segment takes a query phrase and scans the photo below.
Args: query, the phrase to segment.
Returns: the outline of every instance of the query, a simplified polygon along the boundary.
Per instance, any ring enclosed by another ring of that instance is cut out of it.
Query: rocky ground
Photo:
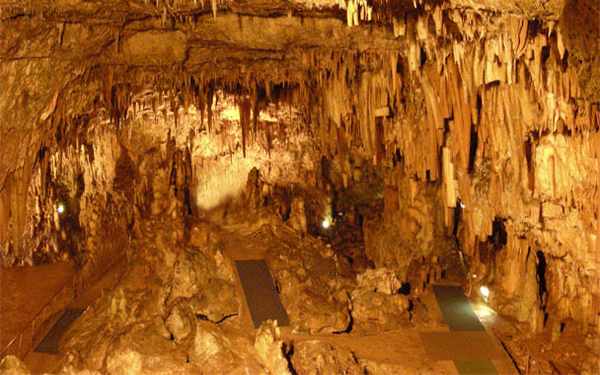
[[[341,333],[371,334],[412,327],[410,310],[419,304],[400,292],[402,284],[393,272],[384,268],[355,270],[348,258],[337,253],[324,239],[295,230],[276,215],[263,212],[252,222],[230,219],[217,222],[201,221],[185,222],[179,218],[168,215],[136,223],[136,234],[127,255],[130,265],[115,289],[105,292],[74,324],[62,339],[61,374],[107,373],[112,374],[202,373],[206,374],[315,373],[364,373],[368,367],[370,373],[387,373],[372,363],[363,363],[348,349],[327,339]],[[285,329],[287,340],[283,342],[277,322],[268,321],[258,331],[245,325],[241,316],[244,312],[244,299],[236,286],[238,282],[231,256],[244,253],[264,255],[271,271],[290,319],[290,327]],[[18,366],[7,361],[5,366]]]
[[[418,331],[448,331],[429,286],[435,282],[460,282],[464,279],[457,250],[450,244],[431,254],[413,252],[388,268],[374,265],[373,259],[381,262],[382,257],[365,249],[382,247],[387,240],[401,256],[405,247],[418,246],[402,228],[391,226],[367,208],[377,206],[377,202],[361,202],[355,194],[338,198],[331,228],[311,229],[306,210],[307,201],[321,199],[307,193],[288,200],[278,196],[261,197],[262,183],[257,173],[251,173],[244,194],[237,200],[199,216],[182,217],[179,204],[164,205],[159,214],[135,222],[132,242],[126,254],[128,264],[115,288],[108,290],[73,324],[61,341],[60,374],[356,374],[455,373],[452,361],[428,361],[419,338]],[[585,348],[573,326],[568,326],[554,338],[522,334],[527,329],[493,315],[479,315],[504,346],[521,371],[593,373],[597,358]],[[235,259],[265,259],[290,319],[290,327],[278,327],[277,321],[267,321],[257,330],[252,326],[234,264]],[[2,373],[11,374],[29,373],[17,358],[7,357],[2,363]],[[378,233],[378,244],[362,235],[365,226]],[[557,359],[552,353],[568,349],[566,360]],[[422,216],[414,215],[409,219],[418,223]],[[573,368],[574,360],[583,364]],[[420,221],[419,228],[430,224]]]

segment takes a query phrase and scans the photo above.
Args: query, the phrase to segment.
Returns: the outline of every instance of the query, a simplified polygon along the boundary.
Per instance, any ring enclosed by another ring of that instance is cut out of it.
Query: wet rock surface
[[[224,357],[229,358],[225,349],[215,352],[206,352],[210,347],[205,344],[213,335],[222,336],[219,328],[208,320],[220,321],[238,314],[239,297],[234,289],[233,271],[222,268],[231,266],[223,261],[218,267],[213,255],[219,252],[221,261],[223,257],[219,249],[209,250],[183,244],[177,240],[177,233],[183,229],[183,223],[175,221],[160,221],[146,224],[145,229],[155,229],[147,232],[155,234],[134,243],[131,250],[132,264],[116,289],[106,294],[76,322],[64,338],[64,368],[83,369],[117,374],[190,372],[199,371],[195,364],[198,357],[216,364]],[[229,341],[219,341],[223,346]]]
[[[297,344],[294,349],[294,354],[292,358],[292,363],[293,367],[297,373],[310,375],[325,374],[348,374],[357,375],[364,374],[364,368],[359,364],[351,351],[317,340],[304,341]]]
[[[387,269],[378,269],[374,270],[369,270],[357,276],[358,287],[351,292],[353,327],[366,332],[375,332],[389,330],[394,330],[407,324],[408,320],[408,316],[409,300],[407,296],[398,293],[401,287],[401,283],[393,272]]]
[[[4,357],[0,363],[0,370],[3,374],[12,375],[29,375],[31,374],[24,363],[16,356],[9,355],[9,356]]]

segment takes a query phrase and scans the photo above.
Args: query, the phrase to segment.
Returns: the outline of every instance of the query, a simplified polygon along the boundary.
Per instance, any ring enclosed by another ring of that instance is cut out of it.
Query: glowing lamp
[[[328,220],[324,220],[322,223],[322,227],[325,229],[329,228],[331,224],[330,223]]]
[[[480,292],[485,298],[489,297],[490,292],[488,288],[485,286],[481,286],[480,288]]]
[[[65,208],[63,204],[61,203],[60,203],[57,208],[57,212],[60,214],[64,212]]]

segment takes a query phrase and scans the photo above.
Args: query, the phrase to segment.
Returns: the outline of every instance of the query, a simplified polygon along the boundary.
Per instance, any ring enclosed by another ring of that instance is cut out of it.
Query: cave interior
[[[600,374],[600,3],[594,0],[273,0],[0,0],[0,214],[2,374],[467,374],[474,365],[484,373],[539,374]],[[59,332],[53,354],[38,350],[56,328]],[[69,311],[78,311],[61,332],[57,327]]]

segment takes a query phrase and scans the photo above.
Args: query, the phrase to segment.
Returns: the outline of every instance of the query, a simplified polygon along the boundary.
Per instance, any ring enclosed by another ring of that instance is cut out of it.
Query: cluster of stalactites
[[[396,167],[416,181],[437,181],[440,185],[446,227],[453,227],[453,211],[459,202],[464,206],[459,235],[463,252],[476,268],[480,262],[479,245],[494,234],[494,223],[506,217],[505,227],[509,237],[506,256],[519,261],[498,282],[511,286],[500,292],[507,298],[524,298],[517,287],[532,275],[528,249],[542,247],[550,260],[570,253],[569,264],[549,261],[548,283],[553,289],[547,299],[552,315],[561,319],[572,316],[585,327],[593,322],[587,290],[598,296],[597,250],[600,243],[598,230],[600,161],[600,112],[597,105],[588,100],[579,85],[575,67],[570,66],[562,32],[556,24],[511,17],[491,18],[489,14],[436,7],[433,12],[396,20],[396,32],[406,40],[406,50],[398,53],[332,53],[336,62],[314,78],[319,92],[311,113],[324,154],[337,161],[346,185],[360,165],[360,158],[372,158],[374,164],[402,160]],[[577,267],[588,270],[585,277],[576,276]]]
[[[347,22],[348,26],[355,26],[359,25],[359,21],[371,21],[373,8],[369,4],[368,0],[339,0],[339,4],[340,8],[345,9],[347,14]]]

